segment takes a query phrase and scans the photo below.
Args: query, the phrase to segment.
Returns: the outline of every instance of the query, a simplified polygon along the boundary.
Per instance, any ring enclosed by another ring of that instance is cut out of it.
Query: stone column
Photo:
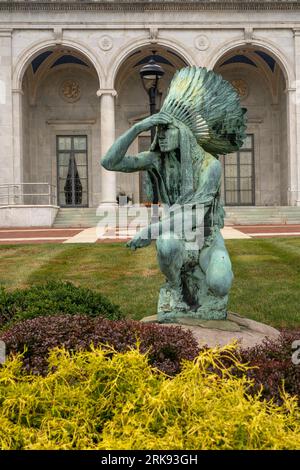
[[[23,144],[22,115],[22,103],[23,93],[22,89],[12,89],[12,100],[13,132],[13,144],[14,166],[14,183],[23,183]],[[24,119],[28,119],[27,115]]]
[[[101,141],[100,145],[101,149],[101,158],[103,157],[115,140],[115,101],[116,91],[114,90],[103,89],[98,91],[96,95],[100,97],[100,109],[101,131]],[[108,171],[101,167],[101,205],[108,206],[116,206],[116,172],[112,171]]]

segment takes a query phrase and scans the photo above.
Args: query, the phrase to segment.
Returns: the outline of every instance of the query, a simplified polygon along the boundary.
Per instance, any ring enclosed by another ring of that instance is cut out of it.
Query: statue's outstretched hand
[[[134,251],[135,250],[138,248],[142,248],[151,244],[151,238],[148,238],[147,234],[148,234],[147,230],[143,229],[134,236],[131,240],[127,242],[126,246],[132,250]]]

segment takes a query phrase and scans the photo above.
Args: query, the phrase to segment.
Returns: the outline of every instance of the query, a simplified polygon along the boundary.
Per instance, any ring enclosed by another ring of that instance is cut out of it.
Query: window
[[[237,152],[226,155],[223,157],[224,165],[224,193],[225,205],[255,205],[255,196],[254,163],[254,138],[253,134],[248,134],[241,149]]]
[[[58,182],[58,202],[61,207],[88,207],[88,188],[87,165],[87,136],[81,135],[79,136],[57,136],[57,160]]]

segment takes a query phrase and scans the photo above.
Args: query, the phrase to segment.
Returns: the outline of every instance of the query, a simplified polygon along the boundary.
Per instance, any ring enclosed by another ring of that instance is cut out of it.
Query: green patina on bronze
[[[239,98],[233,87],[219,75],[204,68],[188,67],[177,72],[172,81],[166,98],[160,112],[136,124],[118,139],[103,158],[101,163],[106,169],[114,171],[131,172],[145,170],[149,173],[148,195],[152,201],[155,192],[161,202],[169,207],[191,207],[192,230],[196,234],[204,226],[204,244],[197,249],[192,249],[178,230],[177,217],[181,218],[181,214],[171,216],[167,214],[162,220],[143,229],[127,244],[130,248],[135,249],[149,245],[154,234],[159,233],[156,243],[159,267],[166,277],[166,284],[161,288],[158,303],[158,322],[171,322],[183,317],[210,320],[226,320],[228,297],[233,277],[230,260],[220,230],[224,225],[224,211],[220,201],[221,165],[217,156],[238,150],[242,145],[245,134],[245,110],[241,108]],[[136,156],[125,155],[130,145],[140,133],[149,130],[152,126],[157,126],[156,136],[149,150]],[[202,221],[196,220],[195,213],[197,205],[203,205],[204,211]],[[166,222],[170,222],[171,231],[165,231]]]

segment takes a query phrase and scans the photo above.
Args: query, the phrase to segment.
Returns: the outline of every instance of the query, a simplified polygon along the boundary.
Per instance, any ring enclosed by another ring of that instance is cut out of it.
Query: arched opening
[[[223,169],[223,177],[222,194],[226,206],[265,206],[288,205],[288,161],[287,120],[286,79],[277,59],[266,50],[255,46],[244,46],[232,50],[221,57],[213,69],[219,73],[235,87],[240,95],[241,105],[247,109],[247,136],[243,148],[238,152],[222,157]]]
[[[158,82],[157,110],[158,112],[164,99],[169,85],[174,74],[177,70],[188,65],[184,59],[171,49],[156,45],[150,45],[146,47],[140,48],[134,52],[123,62],[118,71],[115,82],[115,90],[117,91],[116,110],[116,137],[122,134],[135,123],[149,115],[149,99],[145,90],[143,87],[139,72],[142,66],[148,62],[150,58],[154,56],[155,61],[164,68],[164,75]],[[145,175],[142,172],[130,174],[120,173],[117,176],[117,194],[127,195],[136,203],[147,203],[147,197],[145,191]],[[129,150],[132,155],[149,149],[151,142],[150,132],[145,132],[136,139]]]
[[[95,94],[99,88],[99,80],[96,70],[87,57],[71,48],[60,46],[46,49],[42,51],[33,57],[23,76],[22,85],[23,94],[22,103],[22,123],[24,202],[28,204],[47,204],[49,199],[42,195],[47,187],[55,194],[57,204],[62,207],[85,207],[98,204],[97,196],[100,192],[100,171],[98,160],[100,152],[99,145],[99,121],[100,115],[99,102]]]

